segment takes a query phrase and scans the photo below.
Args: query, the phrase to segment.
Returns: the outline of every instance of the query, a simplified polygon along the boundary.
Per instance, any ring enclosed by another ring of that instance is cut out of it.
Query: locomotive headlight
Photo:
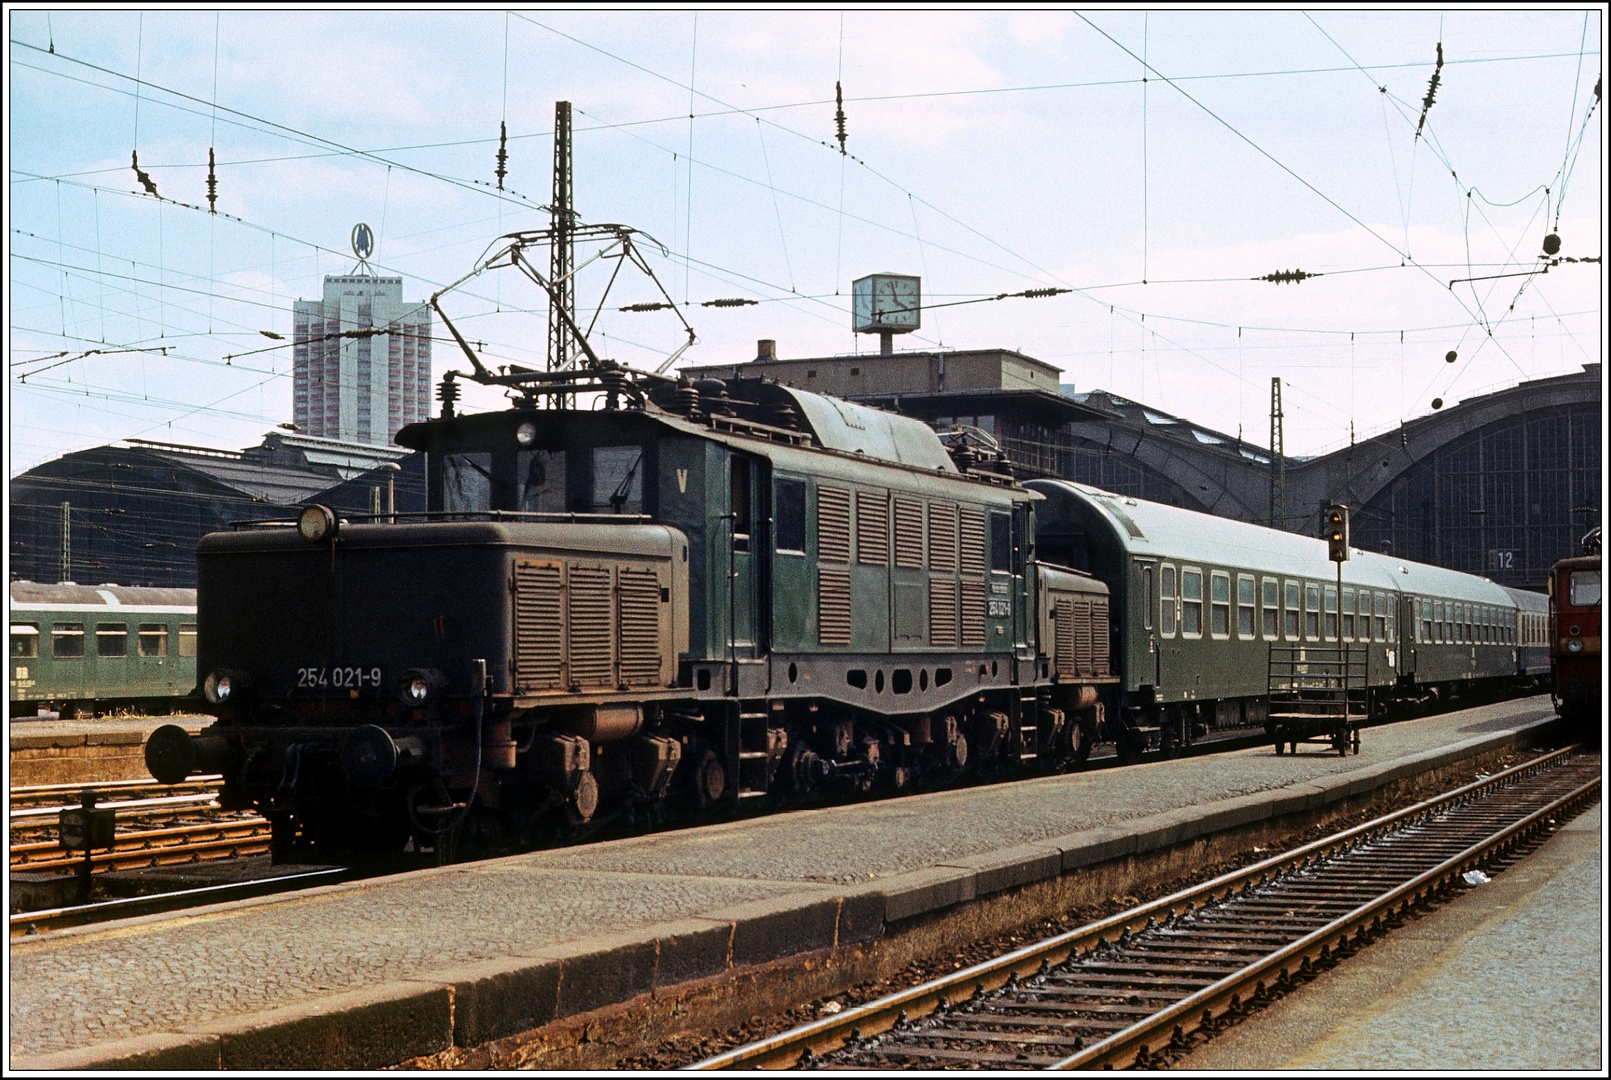
[[[1581,652],[1583,648],[1583,643],[1581,638],[1572,638],[1567,643],[1567,651],[1575,654]]]
[[[530,446],[535,442],[537,435],[537,428],[534,422],[525,421],[518,426],[515,433],[517,442],[522,446]]]
[[[405,707],[417,708],[426,706],[443,684],[441,673],[433,669],[409,669],[403,673],[398,682],[398,697]]]
[[[226,669],[215,669],[207,675],[202,687],[204,696],[208,702],[214,705],[223,705],[239,698],[250,682],[250,678],[245,672]]]
[[[318,504],[314,504],[303,508],[298,517],[297,528],[300,535],[311,544],[333,538],[338,528],[338,520],[331,508]]]

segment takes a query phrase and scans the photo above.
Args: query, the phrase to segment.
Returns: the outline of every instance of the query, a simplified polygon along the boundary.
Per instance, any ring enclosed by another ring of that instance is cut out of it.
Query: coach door
[[[1398,674],[1414,676],[1417,669],[1417,646],[1419,624],[1416,611],[1417,601],[1409,595],[1400,594],[1397,600],[1400,608],[1398,624],[1400,663],[1398,669]]]

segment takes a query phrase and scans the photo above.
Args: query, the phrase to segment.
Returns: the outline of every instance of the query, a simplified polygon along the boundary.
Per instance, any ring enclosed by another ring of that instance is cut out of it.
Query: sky
[[[698,336],[678,365],[748,361],[767,337],[785,358],[878,350],[878,339],[851,333],[850,281],[881,270],[920,275],[927,311],[897,348],[1014,348],[1058,367],[1079,392],[1100,388],[1267,446],[1271,378],[1282,378],[1287,453],[1322,453],[1479,393],[1597,363],[1604,345],[1603,263],[1604,238],[1604,112],[1597,101],[1606,31],[1599,8],[1543,11],[575,11],[67,10],[7,7],[8,476],[68,452],[132,437],[238,450],[291,417],[290,347],[291,301],[320,296],[322,276],[352,271],[351,228],[364,221],[378,236],[372,269],[403,276],[405,299],[420,300],[471,272],[499,235],[548,225],[555,101],[573,102],[574,205],[583,222],[623,224]],[[543,366],[546,306],[537,287],[511,270],[488,270],[445,294],[442,306],[491,361]],[[653,282],[626,270],[600,309],[592,339],[598,353],[652,371],[687,339],[672,313],[616,310],[660,297]],[[578,274],[578,308],[591,318],[614,264],[601,259]],[[434,375],[467,365],[438,323]],[[500,123],[508,128],[505,191],[495,179]],[[500,408],[497,392],[469,387],[469,408]],[[216,158],[216,214],[207,212],[208,151]],[[836,141],[835,84],[843,88],[846,142]],[[1072,291],[1045,298],[985,298],[1047,287]],[[1563,259],[1540,274],[1547,234]],[[1321,276],[1279,283],[1261,278],[1294,269]],[[134,154],[158,191],[148,194],[130,166]]]

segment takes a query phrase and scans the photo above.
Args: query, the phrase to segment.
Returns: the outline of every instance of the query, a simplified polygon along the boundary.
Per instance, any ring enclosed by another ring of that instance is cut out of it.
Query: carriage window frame
[[[40,633],[39,625],[30,623],[11,622],[10,627],[10,643],[8,647],[10,656],[13,660],[38,658]]]
[[[1182,638],[1201,639],[1204,633],[1203,607],[1204,603],[1202,582],[1203,572],[1199,567],[1182,567],[1180,577],[1180,600],[1181,610],[1180,629]],[[1188,582],[1193,583],[1195,597],[1188,589]],[[1197,630],[1188,629],[1194,621]]]
[[[1283,628],[1285,641],[1300,641],[1302,628],[1302,599],[1303,583],[1298,581],[1286,580],[1284,584],[1284,599],[1285,603]]]
[[[1391,643],[1397,640],[1396,614],[1397,606],[1395,597],[1391,595],[1377,592],[1377,640]]]
[[[1160,566],[1159,583],[1159,637],[1174,639],[1178,620],[1177,604],[1178,578],[1176,566],[1165,563]]]
[[[1387,594],[1380,592],[1375,592],[1374,599],[1373,640],[1380,642],[1391,639],[1386,630],[1386,617],[1389,607]]]
[[[197,634],[197,623],[181,623],[178,628],[178,655],[182,658],[194,658],[197,654],[198,639]]]
[[[169,628],[167,624],[155,623],[143,623],[138,625],[137,638],[138,657],[150,659],[165,658],[169,651]]]
[[[1351,642],[1355,640],[1355,613],[1358,600],[1358,594],[1354,588],[1345,587],[1342,592],[1340,619],[1342,641]]]
[[[1324,640],[1334,642],[1338,640],[1339,621],[1338,616],[1338,595],[1336,586],[1327,584],[1323,588],[1323,616]]]
[[[1261,581],[1261,625],[1262,637],[1266,640],[1278,640],[1281,625],[1280,604],[1280,580],[1275,578],[1265,577]]]
[[[96,657],[101,658],[122,659],[128,656],[128,628],[126,622],[101,622],[96,624],[95,633]]]
[[[51,631],[51,659],[74,660],[85,659],[85,635],[83,622],[54,622]]]
[[[1231,600],[1230,576],[1227,572],[1210,570],[1209,587],[1209,630],[1211,638],[1217,640],[1225,640],[1230,638],[1230,622]]]
[[[1256,637],[1257,619],[1256,601],[1257,597],[1257,584],[1252,574],[1237,574],[1237,635],[1240,640],[1249,640]]]
[[[1307,581],[1304,586],[1304,623],[1305,641],[1320,641],[1320,607],[1321,585]]]

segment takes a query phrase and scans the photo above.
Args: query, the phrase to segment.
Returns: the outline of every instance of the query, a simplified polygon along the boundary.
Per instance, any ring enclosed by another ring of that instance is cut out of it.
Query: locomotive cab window
[[[1201,637],[1203,628],[1202,593],[1202,571],[1195,569],[1181,569],[1181,627],[1182,635],[1188,637]]]
[[[99,657],[121,658],[127,656],[127,644],[128,634],[127,625],[123,623],[98,623],[96,629],[96,652]]]
[[[1568,602],[1572,607],[1595,607],[1601,604],[1601,572],[1597,570],[1577,570],[1570,573],[1568,583]]]
[[[999,513],[990,513],[990,568],[992,572],[1010,573],[1012,569],[1012,540],[1010,519],[1008,515]]]
[[[565,450],[550,451],[540,449],[518,451],[516,460],[519,489],[519,511],[532,513],[561,513],[567,511],[567,471]]]
[[[806,530],[806,499],[805,482],[797,480],[779,479],[776,484],[776,521],[777,551],[804,555]]]
[[[168,653],[168,628],[162,624],[140,624],[138,631],[138,654],[142,657],[165,657]]]
[[[83,623],[55,623],[52,629],[52,656],[59,659],[73,659],[82,658],[85,654]]]
[[[1255,583],[1252,575],[1238,575],[1237,584],[1238,636],[1242,639],[1249,639],[1255,637]]]
[[[1278,638],[1280,621],[1279,608],[1280,585],[1278,579],[1264,578],[1262,582],[1262,636],[1269,641]]]
[[[643,448],[636,445],[596,446],[592,452],[592,510],[596,513],[641,514],[643,510],[642,478]],[[735,476],[741,471],[745,473],[747,484],[747,470],[740,470],[735,463]]]
[[[730,464],[730,506],[733,550],[737,552],[749,552],[752,530],[751,468],[748,460],[734,457]]]
[[[1176,597],[1176,568],[1167,564],[1161,567],[1160,576],[1160,636],[1173,637],[1175,632],[1177,595]]]
[[[443,509],[449,511],[470,512],[491,510],[492,472],[492,455],[487,453],[444,454],[443,461]]]
[[[39,630],[37,625],[12,623],[10,627],[10,655],[12,659],[30,659],[37,658],[39,654]]]

